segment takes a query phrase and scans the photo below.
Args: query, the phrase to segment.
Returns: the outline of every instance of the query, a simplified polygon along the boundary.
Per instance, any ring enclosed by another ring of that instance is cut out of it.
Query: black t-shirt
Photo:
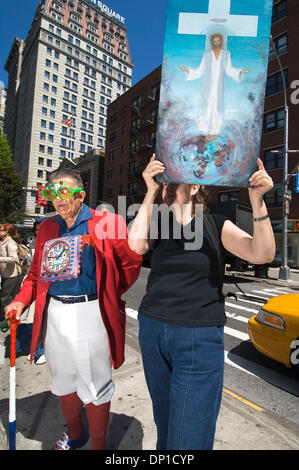
[[[165,323],[188,326],[223,326],[226,321],[224,306],[224,298],[219,288],[219,275],[217,254],[207,233],[203,230],[203,241],[201,249],[189,250],[184,249],[186,241],[183,235],[181,239],[176,239],[172,236],[172,229],[169,239],[159,239],[153,251],[151,261],[151,270],[147,284],[146,292],[139,309],[139,313]],[[214,214],[214,219],[220,235],[226,218],[222,215]],[[195,226],[194,218],[190,223]]]

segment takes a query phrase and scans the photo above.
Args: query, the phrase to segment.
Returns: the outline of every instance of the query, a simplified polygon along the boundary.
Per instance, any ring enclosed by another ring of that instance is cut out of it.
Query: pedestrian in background
[[[4,320],[4,308],[12,301],[19,291],[24,277],[22,270],[18,253],[18,245],[22,242],[14,224],[4,223],[0,225],[0,266],[1,284],[0,307],[0,321]]]
[[[195,234],[196,203],[203,205],[203,211],[207,214],[206,191],[198,185],[188,184],[163,184],[162,196],[164,203],[173,210],[173,226],[169,228],[170,237],[163,237],[160,226],[158,240],[151,240],[150,233],[153,205],[160,188],[154,177],[166,171],[164,165],[153,157],[143,173],[147,188],[146,196],[129,232],[129,246],[137,253],[143,255],[152,249],[151,268],[145,295],[139,309],[139,338],[146,380],[152,400],[154,417],[157,428],[157,450],[211,450],[213,446],[216,424],[222,396],[224,363],[224,345],[223,341],[225,318],[224,298],[220,284],[217,254],[203,223],[203,242],[201,248],[186,249],[186,243],[191,241],[171,235],[172,228],[178,224],[180,231],[190,225]],[[275,242],[271,224],[263,198],[264,194],[274,186],[260,159],[258,163],[259,169],[250,179],[249,195],[254,216],[254,232],[252,237],[243,231],[222,215],[214,215],[215,225],[224,248],[236,256],[255,264],[264,264],[272,261],[275,255]]]

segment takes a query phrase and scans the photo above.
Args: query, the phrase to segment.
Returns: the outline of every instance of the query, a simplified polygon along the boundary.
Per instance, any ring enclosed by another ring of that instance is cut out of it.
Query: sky
[[[104,3],[125,18],[125,25],[127,29],[129,45],[134,65],[133,74],[133,85],[143,78],[157,67],[162,64],[164,36],[166,12],[166,0],[106,0]],[[33,19],[39,0],[15,0],[9,1],[1,2],[0,31],[0,89],[3,85],[7,86],[7,74],[4,68],[7,57],[15,37],[18,37],[25,40]]]

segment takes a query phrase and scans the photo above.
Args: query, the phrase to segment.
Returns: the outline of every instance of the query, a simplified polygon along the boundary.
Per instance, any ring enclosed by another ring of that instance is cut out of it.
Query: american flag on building
[[[69,128],[71,128],[73,120],[73,117],[70,118],[66,120],[63,120],[61,123],[65,125]]]

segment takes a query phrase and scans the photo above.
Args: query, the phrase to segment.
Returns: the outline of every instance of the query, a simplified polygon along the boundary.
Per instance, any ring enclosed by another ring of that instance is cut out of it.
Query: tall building
[[[128,203],[139,202],[144,194],[145,188],[140,176],[154,150],[155,134],[155,122],[159,101],[152,102],[148,101],[149,95],[153,96],[152,87],[157,91],[161,80],[161,69],[159,68],[138,83],[109,106],[108,114],[107,143],[104,179],[104,189],[103,198],[117,209],[117,194],[129,195]],[[272,46],[269,52],[269,64],[265,103],[263,131],[260,154],[264,162],[265,167],[274,181],[274,189],[265,196],[266,201],[272,221],[282,222],[282,200],[284,131],[285,123],[284,94],[284,86],[279,62]],[[289,148],[295,150],[299,150],[299,66],[297,44],[299,5],[297,0],[274,0],[272,24],[272,33],[274,44],[281,62],[287,88],[286,92],[289,109]],[[249,205],[248,190],[240,188],[217,187],[211,193],[211,203],[221,203],[233,201],[238,201]],[[293,192],[289,207],[289,219],[299,219],[299,194],[294,191],[294,179],[290,178],[290,188]],[[299,153],[289,153],[288,163],[290,174],[299,160]]]
[[[161,76],[161,67],[158,67],[119,98],[108,107],[106,152],[103,187],[103,200],[113,206],[116,212],[118,208],[118,195],[127,195],[127,205],[137,202],[142,202],[145,192],[145,186],[142,176],[142,172],[155,150],[155,144]]]
[[[39,4],[22,52],[20,81],[15,129],[14,160],[16,168],[27,181],[26,212],[31,216],[41,213],[43,209],[36,207],[37,186],[46,182],[48,172],[57,168],[65,157],[72,159],[80,156],[95,149],[101,150],[105,147],[107,110],[109,104],[127,90],[131,85],[133,66],[127,39],[127,33],[123,17],[97,0],[43,0]],[[9,69],[8,60],[6,69],[9,75],[16,71]],[[16,53],[10,52],[11,60],[16,60]],[[11,122],[8,128],[14,127]]]
[[[5,107],[6,103],[7,91],[3,86],[1,89],[0,87],[0,129],[3,130],[4,124]]]
[[[20,80],[22,60],[22,54],[24,46],[24,41],[18,38],[15,38],[6,62],[4,68],[8,74],[7,99],[4,120],[4,130],[14,157],[17,118],[18,112],[18,103]]]

